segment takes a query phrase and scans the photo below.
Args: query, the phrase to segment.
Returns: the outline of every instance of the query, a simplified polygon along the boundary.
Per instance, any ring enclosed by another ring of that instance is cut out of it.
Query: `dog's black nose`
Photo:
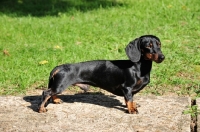
[[[161,63],[165,58],[165,56],[161,54],[158,56],[157,62],[156,60],[157,63]]]
[[[162,54],[159,59],[162,60],[166,59],[165,58],[164,54],[163,56]]]

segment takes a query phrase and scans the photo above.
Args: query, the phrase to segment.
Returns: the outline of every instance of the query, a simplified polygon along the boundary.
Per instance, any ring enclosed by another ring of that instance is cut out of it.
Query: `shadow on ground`
[[[78,93],[80,94],[70,95],[58,95],[58,98],[62,99],[64,103],[69,103],[70,106],[70,103],[78,102],[91,104],[98,105],[110,108],[115,108],[119,110],[125,111],[126,109],[124,105],[122,105],[122,103],[118,100],[114,98],[117,96],[113,96],[105,95],[101,93]],[[41,98],[41,96],[25,96],[23,99],[27,102],[31,103],[31,106],[27,106],[31,109],[36,112],[38,111],[38,103],[40,102]],[[52,101],[49,102],[52,103]],[[61,105],[63,104],[58,104]]]
[[[79,11],[84,12],[100,8],[105,8],[119,6],[125,5],[124,4],[115,0],[0,0],[0,13],[13,16],[27,16],[29,15],[38,17],[47,16],[45,15],[54,16],[58,16],[60,13],[67,12]]]

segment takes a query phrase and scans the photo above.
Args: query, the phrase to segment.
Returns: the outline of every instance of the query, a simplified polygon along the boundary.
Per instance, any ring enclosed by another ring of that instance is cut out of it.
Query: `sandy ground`
[[[47,107],[48,110],[47,113],[37,113],[37,105],[40,100],[41,96],[37,95],[31,95],[22,97],[16,96],[0,96],[0,131],[8,132],[12,131],[27,132],[35,131],[33,132],[63,132],[72,132],[76,131],[87,132],[115,132],[117,131],[122,132],[126,131],[127,132],[190,132],[190,124],[191,120],[190,115],[185,115],[181,113],[190,105],[191,100],[187,97],[183,97],[155,96],[136,96],[135,101],[141,106],[138,108],[139,114],[128,114],[122,97],[118,97],[111,94],[107,95],[103,94],[97,94],[93,93],[87,94],[74,94],[62,95],[58,96],[64,101],[62,104],[54,104],[50,103]]]

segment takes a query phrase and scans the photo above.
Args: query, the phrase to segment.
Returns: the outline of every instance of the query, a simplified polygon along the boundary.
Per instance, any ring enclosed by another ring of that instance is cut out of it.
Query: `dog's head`
[[[146,60],[149,60],[154,61],[158,63],[160,63],[164,60],[165,56],[162,54],[161,47],[161,43],[159,38],[155,36],[151,35],[147,35],[143,36],[139,37],[141,38],[137,38],[129,43],[126,48],[126,53],[129,59],[133,62],[137,62],[142,58]]]

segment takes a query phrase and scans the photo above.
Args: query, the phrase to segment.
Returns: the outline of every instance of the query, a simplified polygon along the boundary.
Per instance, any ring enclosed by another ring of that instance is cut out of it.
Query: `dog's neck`
[[[140,66],[141,76],[146,76],[144,75],[150,74],[150,72],[152,68],[152,61],[150,60],[146,60],[143,58],[142,57],[138,63],[140,63],[139,66]]]

